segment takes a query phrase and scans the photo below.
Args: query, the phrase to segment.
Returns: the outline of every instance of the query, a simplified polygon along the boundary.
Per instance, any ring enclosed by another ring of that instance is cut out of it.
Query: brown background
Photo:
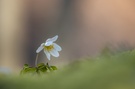
[[[24,63],[29,63],[30,65],[34,65],[35,58],[36,54],[35,51],[41,43],[45,41],[48,37],[52,37],[58,34],[59,36],[57,43],[62,46],[63,50],[62,51],[59,58],[53,58],[49,63],[57,65],[63,65],[72,61],[77,60],[84,57],[94,56],[99,54],[103,48],[107,46],[112,46],[116,50],[120,48],[119,50],[124,50],[133,49],[135,44],[135,1],[133,0],[1,0],[0,3],[0,66],[10,67],[12,70],[18,69],[23,66]],[[42,51],[40,55],[39,62],[46,62],[48,61]],[[124,46],[125,47],[119,47]]]

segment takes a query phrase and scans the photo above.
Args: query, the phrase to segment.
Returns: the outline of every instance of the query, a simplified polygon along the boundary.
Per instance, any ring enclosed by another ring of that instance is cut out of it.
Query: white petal
[[[62,49],[58,44],[54,43],[53,42],[54,47],[57,51],[61,51]]]
[[[59,57],[59,55],[58,50],[57,52],[54,48],[54,50],[52,50],[51,49],[50,54],[55,57]]]
[[[36,53],[39,53],[44,47],[43,48],[44,43],[42,43],[38,49],[37,48]]]
[[[48,59],[49,61],[50,59],[50,53],[48,51],[44,50],[44,52],[46,55]]]
[[[58,39],[58,35],[55,36],[46,40],[46,42],[54,42]]]
[[[45,46],[48,46],[52,45],[53,42],[51,41],[49,41],[45,43]]]

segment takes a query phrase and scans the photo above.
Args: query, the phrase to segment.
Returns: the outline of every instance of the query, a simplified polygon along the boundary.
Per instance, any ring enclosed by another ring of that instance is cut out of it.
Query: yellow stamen
[[[44,49],[48,51],[52,51],[50,50],[54,49],[54,46],[52,45],[48,46],[44,46]]]

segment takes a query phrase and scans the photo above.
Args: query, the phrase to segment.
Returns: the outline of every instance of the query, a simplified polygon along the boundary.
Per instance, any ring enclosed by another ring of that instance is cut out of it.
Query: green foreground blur
[[[42,76],[32,76],[30,75],[20,76],[0,75],[0,89],[135,89],[135,51],[128,51],[126,52],[118,53],[114,55],[105,55],[94,58],[91,58],[85,59],[82,61],[78,61],[62,68],[63,69],[58,68],[58,70],[54,72],[48,73]]]

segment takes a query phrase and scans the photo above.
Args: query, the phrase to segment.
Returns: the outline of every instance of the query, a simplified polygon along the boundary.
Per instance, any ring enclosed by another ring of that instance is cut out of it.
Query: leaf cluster
[[[28,64],[24,64],[23,68],[20,73],[22,75],[28,74],[31,75],[39,75],[46,74],[53,71],[57,70],[57,67],[55,66],[50,66],[47,62],[46,64],[42,63],[40,63],[35,67],[30,67]]]

